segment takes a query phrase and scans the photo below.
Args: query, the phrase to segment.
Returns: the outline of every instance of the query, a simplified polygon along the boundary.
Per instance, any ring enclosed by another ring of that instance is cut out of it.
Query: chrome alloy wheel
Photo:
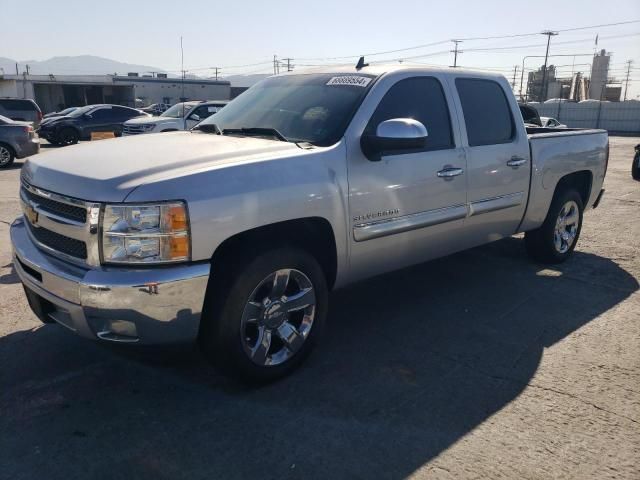
[[[274,366],[286,361],[298,352],[308,337],[313,325],[316,309],[316,299],[312,282],[303,272],[293,269],[284,269],[274,272],[261,281],[251,294],[242,314],[240,334],[244,350],[253,363],[263,366]]]
[[[567,252],[573,244],[577,235],[579,223],[579,211],[577,203],[571,199],[570,201],[566,202],[560,211],[555,225],[554,234],[554,245],[557,252],[562,254]]]
[[[0,146],[0,166],[4,166],[8,164],[11,160],[11,153],[8,148],[4,147],[5,146]]]

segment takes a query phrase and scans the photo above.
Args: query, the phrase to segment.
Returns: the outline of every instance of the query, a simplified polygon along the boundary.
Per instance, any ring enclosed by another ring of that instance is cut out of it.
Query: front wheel
[[[58,134],[56,140],[59,145],[66,146],[70,145],[77,144],[79,140],[79,135],[77,131],[73,128],[67,128],[62,129]]]
[[[635,180],[640,180],[640,151],[635,154],[635,156],[632,165],[632,178]]]
[[[555,195],[543,224],[537,229],[525,233],[525,246],[528,254],[535,260],[542,263],[556,264],[564,262],[571,254],[575,248],[581,231],[584,207],[581,196],[577,191],[569,189]]]
[[[322,269],[314,257],[301,249],[288,248],[269,251],[259,255],[239,269],[238,273],[211,282],[207,293],[200,335],[200,343],[204,353],[222,372],[252,383],[261,383],[273,381],[285,376],[297,368],[310,353],[323,329],[327,312],[328,300],[326,280]]]

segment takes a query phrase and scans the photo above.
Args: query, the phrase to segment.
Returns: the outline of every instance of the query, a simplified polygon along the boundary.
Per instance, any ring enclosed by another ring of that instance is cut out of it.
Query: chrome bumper
[[[155,267],[143,269],[103,268],[85,269],[60,260],[44,253],[34,245],[28,234],[22,217],[11,224],[10,233],[13,250],[14,267],[23,284],[42,300],[47,316],[84,337],[119,342],[137,342],[143,344],[159,344],[189,342],[196,340],[210,269],[209,262],[169,267]]]

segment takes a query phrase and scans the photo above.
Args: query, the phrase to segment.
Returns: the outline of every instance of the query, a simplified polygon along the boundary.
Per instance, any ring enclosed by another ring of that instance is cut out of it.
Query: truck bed
[[[529,140],[531,164],[531,179],[527,209],[519,230],[525,231],[537,228],[543,223],[553,197],[553,193],[560,179],[566,175],[578,173],[589,176],[591,187],[585,198],[585,209],[593,206],[601,190],[607,166],[608,152],[608,133],[604,130],[568,128],[540,128],[526,128]]]

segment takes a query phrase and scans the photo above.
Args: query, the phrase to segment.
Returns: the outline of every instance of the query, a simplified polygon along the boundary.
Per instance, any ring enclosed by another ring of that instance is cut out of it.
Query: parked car
[[[146,107],[139,109],[146,113],[156,116],[160,115],[171,107],[171,105],[163,103],[155,103]]]
[[[51,118],[69,115],[71,113],[81,107],[70,107],[57,112],[51,112],[44,115],[43,119],[45,120]]]
[[[90,140],[92,132],[112,132],[117,136],[122,135],[122,126],[127,120],[140,116],[150,117],[150,115],[136,109],[117,105],[99,104],[79,108],[70,114],[62,117],[55,117],[49,121],[43,123],[38,130],[40,136],[55,145],[69,145],[74,144],[81,140]]]
[[[524,232],[527,252],[539,263],[560,263],[570,257],[579,239],[584,210],[598,206],[608,162],[608,135],[604,130],[562,130],[528,135],[508,80],[498,74],[449,69],[376,65],[362,68],[332,67],[306,74],[288,73],[262,80],[193,130],[164,135],[142,135],[121,141],[86,145],[70,151],[54,151],[28,160],[22,168],[23,215],[10,228],[15,270],[23,283],[31,308],[43,322],[60,322],[81,336],[104,342],[151,344],[198,341],[206,356],[223,371],[253,381],[271,381],[289,373],[304,360],[318,340],[328,313],[328,291],[366,278]],[[36,209],[44,195],[46,208]]]
[[[4,116],[10,119],[18,121],[24,121],[31,122],[36,129],[43,117],[42,113],[36,102],[30,99],[6,98],[0,98],[0,115]]]
[[[567,128],[567,125],[561,123],[557,120],[555,118],[549,117],[540,117],[540,121],[541,121],[543,127],[548,128]]]
[[[519,104],[519,109],[524,123],[533,127],[543,127],[542,123],[541,118],[535,108],[527,104]]]
[[[187,130],[193,127],[201,121],[207,118],[222,109],[228,102],[226,101],[193,101],[176,104],[158,117],[142,117],[129,120],[124,124],[123,131],[123,135],[135,135],[145,133],[151,133]]]
[[[632,178],[636,180],[640,180],[640,144],[639,144],[635,146],[635,155],[632,164]]]
[[[0,169],[10,166],[17,157],[19,159],[39,153],[39,140],[32,126],[29,122],[19,121],[12,120],[4,116],[0,115]]]

